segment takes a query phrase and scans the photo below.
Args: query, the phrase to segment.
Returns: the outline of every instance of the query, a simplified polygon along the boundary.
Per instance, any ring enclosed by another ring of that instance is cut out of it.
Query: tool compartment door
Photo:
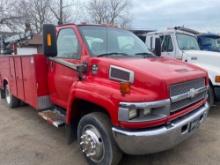
[[[51,106],[48,88],[48,79],[47,74],[48,76],[47,67],[47,59],[44,55],[38,54],[33,54],[35,55],[31,55],[21,56],[22,61],[23,73],[24,92],[25,98],[25,102],[33,107],[37,110],[40,110],[50,108]]]
[[[32,56],[25,56],[21,57],[22,64],[23,70],[23,74],[24,92],[25,97],[24,101],[30,105],[34,107],[36,106],[37,92],[36,74],[35,73],[35,63],[34,56],[30,55]]]
[[[16,75],[17,89],[17,97],[22,100],[25,100],[24,91],[23,77],[22,66],[21,57],[19,56],[15,57],[14,56],[15,68],[16,68],[15,71]]]
[[[9,76],[8,74],[10,89],[12,94],[17,97],[18,93],[17,92],[17,84],[16,80],[15,65],[14,59],[11,55],[11,57],[9,57],[9,67],[10,65],[9,70]]]

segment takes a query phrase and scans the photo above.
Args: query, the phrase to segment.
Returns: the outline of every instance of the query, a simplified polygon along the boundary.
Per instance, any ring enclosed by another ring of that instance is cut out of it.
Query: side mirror
[[[53,57],[57,56],[57,50],[56,33],[56,27],[54,25],[50,24],[44,24],[43,27],[43,51],[45,55],[49,57]]]
[[[161,42],[160,38],[156,38],[155,41],[155,48],[154,52],[156,56],[161,56]]]
[[[87,72],[88,71],[88,67],[87,63],[83,63],[83,64],[78,65],[76,69],[79,75],[79,79],[82,80],[83,80],[83,74]]]

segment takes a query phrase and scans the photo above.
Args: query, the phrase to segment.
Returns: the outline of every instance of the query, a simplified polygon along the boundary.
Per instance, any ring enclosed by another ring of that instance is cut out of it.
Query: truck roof
[[[119,28],[119,27],[108,24],[97,24],[85,23],[84,22],[77,24],[73,23],[63,24],[57,26],[57,27],[70,26],[68,25],[79,26],[95,26],[104,27],[108,27]]]
[[[156,35],[167,34],[178,33],[182,33],[194,36],[197,36],[195,34],[181,30],[177,29],[169,29],[162,31],[150,32],[146,35],[153,35],[151,34]]]
[[[220,38],[220,35],[212,33],[203,33],[197,36],[200,37],[205,37],[216,38]]]

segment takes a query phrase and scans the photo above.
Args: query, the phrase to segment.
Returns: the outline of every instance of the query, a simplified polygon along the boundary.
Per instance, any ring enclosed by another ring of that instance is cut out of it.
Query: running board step
[[[65,115],[60,112],[60,111],[55,109],[53,110],[47,110],[39,112],[38,115],[40,116],[50,124],[51,124],[56,127],[57,127],[57,128],[65,125]]]

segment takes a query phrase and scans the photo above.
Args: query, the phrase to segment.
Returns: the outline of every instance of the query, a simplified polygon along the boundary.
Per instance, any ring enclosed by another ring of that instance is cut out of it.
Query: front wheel
[[[97,112],[96,112],[86,115],[80,120],[77,131],[77,138],[80,145],[80,148],[87,160],[89,164],[96,165],[114,165],[118,164],[122,156],[121,152],[115,143],[112,134],[111,128],[111,124],[107,115]]]
[[[19,105],[19,100],[17,98],[12,95],[8,84],[5,86],[5,96],[7,105],[11,108],[15,108],[16,107]]]

